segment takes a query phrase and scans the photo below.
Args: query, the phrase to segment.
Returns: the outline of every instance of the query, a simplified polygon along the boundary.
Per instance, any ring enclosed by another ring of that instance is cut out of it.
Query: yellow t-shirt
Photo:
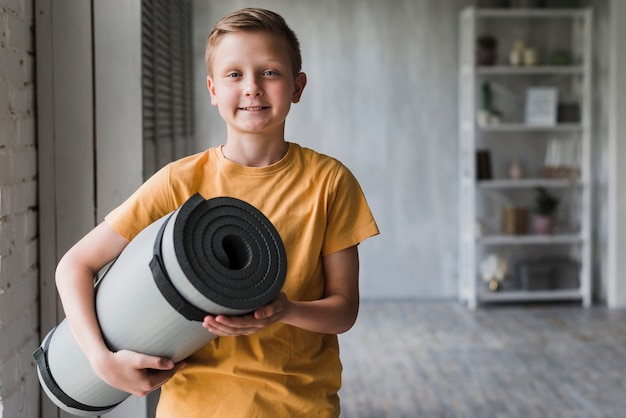
[[[225,159],[219,146],[169,164],[149,179],[125,202],[104,218],[120,234],[130,240],[153,221],[176,209],[197,191],[206,199],[221,196],[235,197],[250,203],[266,215],[277,229],[285,245],[288,270],[283,290],[289,299],[303,301],[318,300],[324,296],[324,275],[322,257],[357,244],[379,232],[358,182],[348,169],[337,160],[291,143],[287,153],[278,163],[264,167],[246,167]],[[219,337],[187,359],[186,366],[162,387],[157,414],[158,418],[257,417],[337,417],[339,413],[339,399],[337,393],[341,384],[341,368],[337,336],[311,332],[280,323],[276,323],[251,336]]]

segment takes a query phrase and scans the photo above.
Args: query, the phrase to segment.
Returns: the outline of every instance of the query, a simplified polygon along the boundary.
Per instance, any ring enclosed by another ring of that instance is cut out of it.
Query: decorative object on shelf
[[[547,127],[556,125],[557,97],[557,89],[553,87],[531,87],[527,89],[526,97],[525,116],[525,123],[530,126],[536,126]]]
[[[512,48],[509,53],[509,64],[512,66],[519,66],[523,65],[524,59],[524,53],[526,46],[525,42],[518,38],[513,44]]]
[[[545,235],[554,233],[555,219],[555,215],[561,200],[555,195],[551,193],[544,187],[536,187],[535,204],[532,222],[533,226],[533,230],[536,234]]]
[[[503,234],[510,235],[522,235],[527,233],[528,229],[528,210],[523,207],[516,207],[508,206],[501,209],[501,229]]]
[[[542,177],[549,178],[575,180],[579,175],[579,171],[577,167],[578,161],[578,148],[576,143],[572,141],[567,141],[556,139],[550,139],[547,145],[544,166],[541,171]]]
[[[477,114],[477,122],[479,126],[483,127],[496,125],[500,123],[501,119],[502,113],[493,106],[493,95],[491,85],[488,81],[484,81],[481,86],[481,108]]]
[[[485,149],[476,150],[476,180],[488,180],[492,178],[491,164],[490,151]]]
[[[574,289],[579,287],[579,274],[580,264],[575,260],[568,258],[547,258],[549,259],[527,260],[523,260],[518,262],[515,269],[515,273],[522,289],[531,291],[544,290],[557,290]]]
[[[490,290],[492,291],[496,291],[500,288],[500,284],[506,277],[508,270],[508,263],[506,259],[494,254],[490,254],[480,263],[480,272],[482,280],[487,283]]]
[[[546,6],[546,1],[544,0],[510,0],[510,6],[513,8],[541,8]]]
[[[571,65],[572,63],[572,57],[570,52],[565,50],[558,50],[554,52],[553,52],[551,56],[550,63],[553,65],[562,66]]]
[[[524,168],[520,158],[518,157],[512,157],[509,167],[508,172],[510,180],[511,179],[516,179],[514,180],[520,179],[524,177]]]
[[[558,123],[580,123],[580,108],[579,104],[575,103],[568,103],[562,102],[557,104],[557,119]]]
[[[475,61],[476,66],[492,66],[496,64],[497,58],[497,51],[498,41],[493,35],[485,34],[478,37],[476,42]]]
[[[539,57],[539,52],[537,48],[528,46],[524,49],[523,54],[523,64],[526,66],[535,66],[539,65],[540,62]]]
[[[521,39],[517,39],[519,40],[514,41],[511,49],[509,53],[509,64],[512,66],[535,66],[539,65],[539,52],[537,48],[532,46],[527,45],[525,41]]]

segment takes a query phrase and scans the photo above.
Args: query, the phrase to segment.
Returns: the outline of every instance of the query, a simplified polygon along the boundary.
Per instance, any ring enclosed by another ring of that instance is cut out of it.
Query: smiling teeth
[[[259,106],[260,107],[248,107],[244,108],[244,110],[249,111],[255,111],[260,110],[263,108]]]

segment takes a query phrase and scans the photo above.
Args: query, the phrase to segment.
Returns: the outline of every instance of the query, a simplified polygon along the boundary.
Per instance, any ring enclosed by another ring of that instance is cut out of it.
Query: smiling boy
[[[338,417],[340,412],[338,393],[342,380],[337,335],[350,329],[356,320],[359,304],[358,244],[379,232],[357,181],[345,166],[336,160],[284,140],[285,121],[292,103],[298,103],[306,84],[306,75],[302,73],[298,38],[279,15],[263,9],[242,9],[223,18],[212,30],[207,41],[207,85],[212,101],[228,127],[225,144],[171,163],[149,179],[128,199],[64,255],[57,268],[57,286],[73,333],[97,374],[111,386],[142,396],[157,388],[162,387],[157,413],[158,418],[253,417]],[[123,350],[111,353],[105,345],[94,312],[92,276],[115,257],[144,227],[183,204],[195,192],[206,198],[229,196],[245,200],[259,209],[273,222],[286,247],[288,271],[282,292],[274,301],[246,316],[206,316],[203,327],[219,337],[176,366],[171,360]]]

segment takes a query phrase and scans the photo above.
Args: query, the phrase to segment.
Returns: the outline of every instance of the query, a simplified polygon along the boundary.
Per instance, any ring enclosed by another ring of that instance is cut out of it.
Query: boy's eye
[[[231,72],[226,75],[227,78],[236,78],[241,76],[241,73],[237,72]]]
[[[263,73],[266,76],[277,76],[278,74],[279,73],[273,70],[268,70]]]

